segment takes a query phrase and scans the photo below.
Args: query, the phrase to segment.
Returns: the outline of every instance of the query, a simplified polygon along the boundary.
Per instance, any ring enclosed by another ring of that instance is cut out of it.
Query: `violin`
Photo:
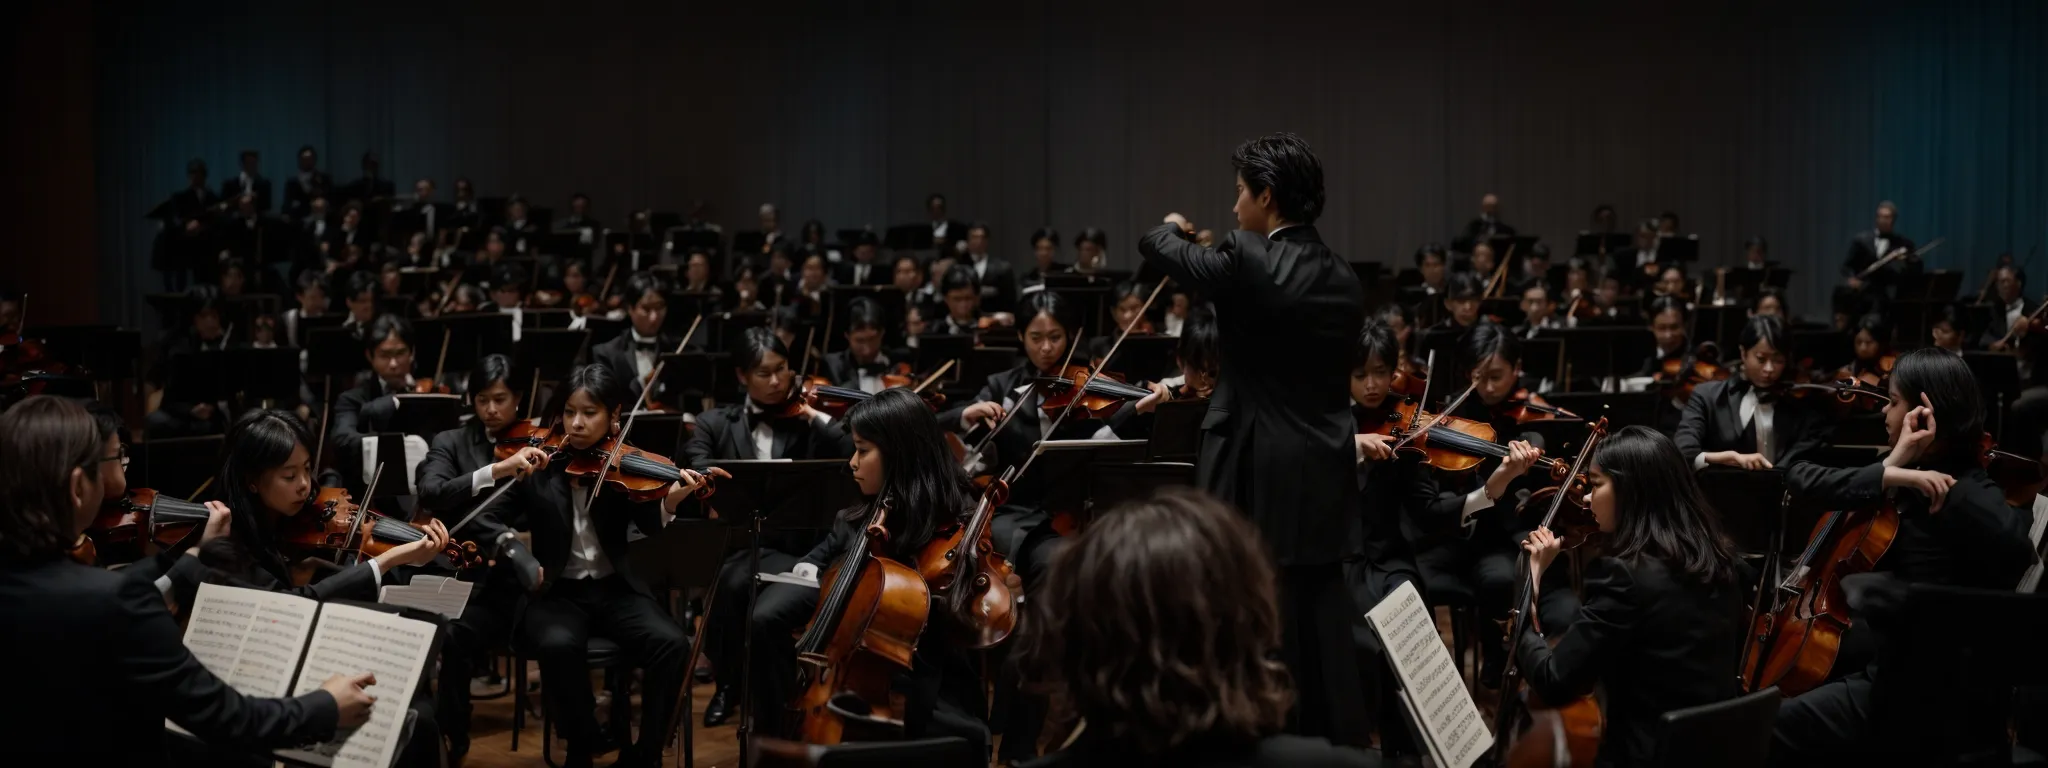
[[[539,448],[548,458],[550,466],[563,461],[562,470],[570,475],[585,478],[597,478],[607,487],[623,491],[632,501],[641,502],[658,500],[665,497],[673,484],[684,479],[681,470],[668,457],[618,442],[619,432],[615,430],[588,448],[576,449],[568,445],[566,431],[538,426],[529,421],[518,421],[507,427],[497,440],[493,454],[502,462],[528,447]],[[716,492],[711,476],[706,476],[701,484],[691,487],[698,499],[707,499]],[[616,460],[606,460],[615,450],[618,454]]]
[[[1855,360],[1836,371],[1834,379],[1879,393],[1888,392],[1889,377],[1895,365],[1896,355],[1886,354],[1870,362]],[[1860,410],[1871,410],[1878,406],[1874,401],[1865,401],[1861,403],[1850,403]]]
[[[420,526],[382,515],[354,502],[347,490],[340,488],[321,488],[308,503],[305,511],[279,521],[278,534],[282,548],[307,555],[329,556],[337,563],[354,563],[365,557],[376,558],[395,548],[421,540],[427,535]],[[482,565],[483,557],[474,542],[452,540],[442,554],[456,570],[462,570]]]
[[[83,533],[98,547],[108,551],[110,562],[130,562],[141,557],[149,547],[166,548],[173,546],[195,528],[204,526],[210,514],[204,504],[185,500],[147,488],[129,488],[121,498],[106,501]]]
[[[885,525],[892,501],[886,497],[871,506],[862,533],[840,560],[819,575],[820,599],[796,646],[800,668],[800,690],[791,706],[800,714],[802,741],[825,746],[851,740],[872,740],[900,737],[903,726],[904,698],[891,689],[895,675],[912,667],[914,650],[929,618],[931,592],[914,569],[877,553],[889,535]]]
[[[1111,372],[1097,373],[1086,366],[1067,364],[1058,375],[1048,382],[1050,392],[1043,398],[1041,408],[1049,418],[1067,410],[1070,403],[1075,403],[1076,415],[1081,418],[1108,419],[1126,402],[1141,399],[1152,394],[1150,389],[1129,384],[1122,375]]]
[[[1581,418],[1571,411],[1550,404],[1540,396],[1525,388],[1518,388],[1512,395],[1494,407],[1494,415],[1502,421],[1511,420],[1519,425],[1536,421]]]
[[[1421,398],[1427,394],[1428,371],[1414,364],[1405,354],[1402,358],[1390,382],[1390,394],[1395,396]]]
[[[1657,386],[1666,397],[1676,400],[1689,400],[1694,389],[1701,382],[1725,380],[1730,377],[1730,372],[1724,367],[1700,360],[1698,356],[1673,356],[1663,359],[1660,369],[1653,377]]]
[[[1986,433],[1981,440],[1981,462],[1989,478],[2001,489],[2008,504],[2015,507],[2031,508],[2035,497],[2048,485],[2048,472],[2045,472],[2040,461],[1997,449],[1990,434]]]
[[[1519,595],[1508,619],[1508,655],[1500,683],[1501,702],[1496,714],[1495,764],[1510,766],[1566,766],[1590,768],[1594,763],[1604,728],[1603,715],[1592,693],[1565,702],[1547,702],[1530,690],[1519,696],[1522,686],[1518,648],[1533,608],[1533,582],[1526,553],[1516,562],[1520,580]],[[1555,486],[1537,492],[1524,502],[1524,509],[1546,500],[1550,507],[1538,525],[1556,532],[1564,547],[1570,550],[1599,537],[1598,523],[1590,511],[1590,490],[1587,473],[1593,451],[1608,431],[1605,417],[1590,425],[1588,436],[1577,456]],[[1526,714],[1530,728],[1516,737],[1517,714]]]
[[[1420,456],[1423,462],[1449,473],[1471,470],[1487,459],[1505,459],[1509,454],[1508,448],[1496,442],[1497,433],[1490,423],[1459,417],[1433,414],[1419,409],[1419,402],[1413,398],[1394,399],[1390,396],[1389,401],[1379,409],[1367,410],[1360,420],[1360,434],[1376,434],[1388,436],[1402,442],[1397,451]],[[1532,466],[1558,476],[1566,466],[1551,458],[1539,458]]]

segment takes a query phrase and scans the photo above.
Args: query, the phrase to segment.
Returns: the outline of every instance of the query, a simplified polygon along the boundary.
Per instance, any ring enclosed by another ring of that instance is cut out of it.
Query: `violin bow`
[[[931,374],[927,376],[924,380],[913,387],[912,392],[920,394],[949,370],[954,366],[957,360],[948,360]]]
[[[1931,252],[1945,242],[1945,237],[1939,237],[1916,249],[1898,248],[1873,263],[1857,274],[1858,279],[1867,278],[1892,261],[1900,258],[1909,256],[1917,258]]]
[[[1130,336],[1170,279],[1170,276],[1161,278],[1140,309],[1126,325],[1117,339],[1089,375],[1090,380],[1105,370],[1124,340]],[[1064,421],[1075,409],[1080,399],[1078,391],[1075,397],[1071,398],[1034,446],[1031,454],[1014,472],[1012,478],[1021,476],[1043,451],[1043,447]],[[1079,336],[1069,350],[1069,362],[1080,342]],[[1086,381],[1077,381],[1074,385],[1077,389],[1085,387]]]
[[[594,505],[604,483],[603,478],[616,463],[626,443],[626,439],[650,393],[654,382],[658,381],[666,361],[658,360],[656,366],[651,370],[648,382],[644,385],[632,409],[628,413],[626,421],[622,427],[611,451],[607,452],[605,461],[597,475],[597,482],[593,484],[588,504]],[[681,354],[700,325],[702,319],[701,315],[693,319],[691,326],[671,354]]]
[[[384,463],[379,461],[365,490],[362,502],[358,509],[359,517],[366,517],[369,513],[371,500],[374,496],[374,491],[380,481]],[[343,544],[342,552],[356,551],[361,529],[361,519],[352,524],[348,535]]]
[[[1484,297],[1491,298],[1498,297],[1500,290],[1504,283],[1504,278],[1513,257],[1517,243],[1511,242],[1487,287]]]
[[[446,383],[442,379],[446,356],[451,339],[452,329],[444,325],[444,333],[441,347],[438,354],[433,380],[437,387]]]
[[[962,467],[966,469],[979,460],[988,446],[1016,415],[1020,411],[1029,409],[1026,405],[1036,390],[1038,382],[1034,381],[1026,386],[1023,392],[1019,393],[1016,403],[1019,407],[1008,409],[1002,418],[996,422],[990,430],[963,458]],[[1067,356],[1060,369],[1062,373],[1071,362],[1075,349],[1079,346],[1081,336],[1085,334],[1085,330],[1078,332],[1074,342],[1069,348]]]

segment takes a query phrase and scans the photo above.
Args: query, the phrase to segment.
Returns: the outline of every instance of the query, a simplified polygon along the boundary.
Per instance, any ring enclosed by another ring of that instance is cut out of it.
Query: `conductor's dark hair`
[[[378,289],[378,276],[365,270],[359,270],[351,275],[348,285],[347,299],[352,300],[367,294],[374,297]]]
[[[1032,293],[1022,299],[1017,318],[1020,334],[1033,320],[1042,315],[1049,317],[1067,333],[1071,345],[1074,336],[1082,331],[1080,309],[1075,303],[1055,291],[1046,290]]]
[[[223,459],[214,485],[222,502],[232,510],[230,543],[203,548],[200,555],[209,565],[219,567],[219,555],[248,557],[275,577],[287,579],[284,560],[278,553],[277,538],[273,523],[276,514],[266,514],[259,494],[252,490],[265,472],[285,466],[296,449],[304,449],[309,464],[314,454],[311,435],[305,424],[290,412],[276,409],[257,409],[246,413],[231,426],[225,438]],[[287,510],[269,510],[278,514]],[[317,471],[307,466],[304,471]]]
[[[1884,315],[1876,312],[1872,312],[1861,315],[1856,322],[1853,331],[1858,332],[1866,332],[1884,348],[1889,348],[1892,340],[1892,327]]]
[[[1425,263],[1428,257],[1434,255],[1440,260],[1448,261],[1448,251],[1442,244],[1432,242],[1418,247],[1414,254],[1414,261],[1418,267]]]
[[[1176,355],[1184,370],[1191,369],[1212,374],[1220,371],[1220,341],[1213,307],[1205,302],[1192,307],[1189,311],[1176,347]]]
[[[972,267],[965,264],[956,263],[947,270],[940,284],[942,294],[961,289],[974,289],[978,294],[980,287],[980,282]]]
[[[1020,646],[1021,660],[1030,675],[1045,681],[1091,725],[1085,738],[1113,746],[1136,763],[1147,763],[1189,745],[1228,750],[1245,748],[1281,730],[1294,697],[1288,671],[1277,659],[1281,637],[1275,570],[1248,518],[1206,494],[1171,489],[1146,500],[1120,504],[1079,535],[1052,565]]]
[[[1774,315],[1758,315],[1749,318],[1739,334],[1738,340],[1741,350],[1749,350],[1761,342],[1768,342],[1774,350],[1789,357],[1792,353],[1793,335],[1786,333],[1784,322]]]
[[[628,391],[625,384],[609,366],[601,363],[595,363],[574,368],[561,391],[558,401],[552,411],[556,415],[562,414],[568,408],[568,398],[579,391],[596,400],[615,418],[627,404]]]
[[[96,482],[102,443],[94,420],[81,405],[64,397],[40,395],[25,399],[0,415],[0,563],[38,563],[62,557],[76,537],[77,525],[71,493],[71,470],[79,469]]]
[[[1985,411],[1983,395],[1979,385],[1964,358],[1935,347],[1925,347],[1899,356],[1892,372],[1891,384],[1908,404],[1918,404],[1924,395],[1933,406],[1936,426],[1935,458],[1951,461],[1961,460],[1975,451],[1984,429]]]
[[[847,334],[863,330],[887,331],[887,323],[881,305],[872,299],[864,296],[856,298],[849,302],[846,329]]]
[[[1057,231],[1050,227],[1040,227],[1032,232],[1029,243],[1033,248],[1041,241],[1049,241],[1056,247],[1060,244],[1061,240]]]
[[[1522,362],[1519,338],[1502,325],[1484,319],[1474,325],[1466,338],[1463,353],[1465,357],[1463,369],[1470,370],[1491,357],[1498,357],[1510,365],[1518,365]]]
[[[504,354],[489,354],[480,359],[467,375],[466,390],[471,396],[480,393],[494,384],[504,382],[517,398],[521,392],[511,386],[510,378],[512,369],[509,359]]]
[[[1369,319],[1362,328],[1353,365],[1353,370],[1363,371],[1371,361],[1376,358],[1391,371],[1398,366],[1401,354],[1399,345],[1391,328],[1376,319]]]
[[[1325,199],[1323,172],[1309,145],[1297,135],[1290,133],[1276,133],[1250,140],[1239,146],[1232,158],[1233,168],[1253,196],[1271,190],[1280,217],[1287,222],[1306,225],[1313,224],[1323,210]]]
[[[735,351],[734,361],[736,370],[742,374],[749,372],[758,367],[769,353],[773,353],[787,360],[791,359],[790,351],[771,328],[757,326],[746,330],[742,335]]]
[[[1667,311],[1677,311],[1682,321],[1690,317],[1690,311],[1685,301],[1674,295],[1659,296],[1651,302],[1648,313],[1648,317],[1653,323],[1657,316]]]
[[[395,336],[409,348],[415,347],[413,326],[404,318],[396,314],[384,313],[377,316],[370,324],[362,339],[363,346],[366,351],[373,351],[387,338]]]
[[[886,389],[849,409],[845,418],[848,433],[876,446],[884,460],[881,498],[890,499],[891,528],[895,528],[887,546],[896,554],[917,553],[932,537],[940,525],[954,522],[971,508],[975,495],[972,484],[951,455],[935,415],[919,396],[906,388],[899,387]],[[868,512],[866,505],[855,505],[844,512],[846,520],[857,521]]]
[[[1719,527],[1717,516],[1697,483],[1692,470],[1669,437],[1648,427],[1637,425],[1624,428],[1595,448],[1594,462],[1612,481],[1618,520],[1604,550],[1627,563],[1655,559],[1663,562],[1675,575],[1703,584],[1733,589],[1736,579],[1733,549]]]
[[[1074,243],[1076,247],[1085,242],[1094,244],[1100,248],[1107,250],[1108,239],[1105,230],[1094,227],[1087,227],[1077,233]]]
[[[1744,244],[1745,252],[1749,250],[1756,250],[1768,253],[1769,249],[1767,240],[1761,236],[1752,236],[1746,240]]]
[[[645,270],[632,273],[626,280],[624,298],[628,306],[635,305],[649,293],[661,294],[666,292],[667,287],[665,282],[660,276]]]
[[[1477,299],[1482,298],[1485,289],[1481,276],[1469,270],[1451,275],[1446,285],[1445,299]]]

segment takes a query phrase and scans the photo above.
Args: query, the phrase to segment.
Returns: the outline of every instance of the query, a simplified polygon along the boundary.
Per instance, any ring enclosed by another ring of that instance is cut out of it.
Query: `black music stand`
[[[1519,295],[1508,295],[1513,293],[1512,289],[1506,286],[1506,279],[1504,276],[1500,296],[1481,299],[1480,315],[1498,318],[1497,323],[1507,328],[1512,328],[1523,324],[1526,320],[1526,313],[1522,310]]]
[[[490,354],[514,354],[512,335],[513,318],[505,313],[495,312],[480,312],[440,316],[437,320],[448,331],[450,359],[460,361],[474,361]],[[437,333],[421,332],[420,338],[438,337]],[[418,327],[426,328],[426,321],[422,321]]]
[[[630,321],[623,319],[616,320],[593,316],[585,318],[584,330],[589,333],[590,344],[595,345],[603,344],[610,341],[626,331],[630,326]]]
[[[1524,375],[1538,381],[1547,380],[1553,383],[1549,389],[1569,389],[1568,384],[1559,379],[1562,368],[1563,343],[1560,339],[1540,337],[1522,340],[1522,359],[1521,364]]]
[[[1097,516],[1113,510],[1124,503],[1150,499],[1163,489],[1179,487],[1193,487],[1195,480],[1195,464],[1187,462],[1108,462],[1090,466],[1087,473],[1090,496],[1083,522],[1090,522]]]
[[[1730,360],[1737,354],[1733,345],[1738,340],[1743,324],[1747,323],[1748,313],[1747,308],[1731,305],[1701,305],[1696,307],[1693,322],[1693,342],[1713,341],[1722,351],[1724,360]]]
[[[760,548],[764,529],[771,527],[782,530],[817,530],[831,527],[838,512],[860,501],[859,492],[844,459],[793,461],[742,461],[717,463],[732,477],[717,481],[716,504],[730,514],[745,514],[748,526],[746,540],[750,581],[741,683],[742,710],[737,736],[743,745],[752,730],[754,703],[751,698],[753,616],[760,588]]]
[[[1657,251],[1659,264],[1669,265],[1675,263],[1682,265],[1690,264],[1699,260],[1700,242],[1697,234],[1663,235],[1659,237]]]
[[[1164,401],[1158,404],[1153,413],[1153,424],[1147,452],[1148,461],[1192,462],[1198,457],[1201,434],[1201,425],[1207,414],[1209,403],[1207,398]]]
[[[710,394],[717,402],[737,402],[741,395],[738,379],[731,370],[730,354],[721,352],[706,352],[690,350],[679,354],[664,353],[659,359],[665,363],[662,376],[667,392]]]
[[[1603,252],[1603,241],[1605,254],[1614,254],[1629,250],[1633,244],[1631,234],[1624,232],[1596,233],[1581,231],[1577,236],[1573,255],[1596,255]]]
[[[1625,377],[1637,373],[1643,361],[1655,352],[1655,338],[1647,328],[1632,326],[1561,329],[1546,329],[1539,332],[1539,338],[1556,338],[1562,341],[1568,377],[1560,378],[1597,380],[1608,377]],[[1580,413],[1583,417],[1596,418],[1592,414]]]
[[[136,362],[142,358],[140,331],[125,330],[109,325],[83,325],[79,326],[37,326],[27,335],[43,339],[52,358],[71,361],[86,368],[92,378],[106,382],[135,377]]]
[[[1026,470],[1043,478],[1061,478],[1061,483],[1043,482],[1034,484],[1045,489],[1038,506],[1049,512],[1071,512],[1077,515],[1084,515],[1092,495],[1088,481],[1090,468],[1102,463],[1132,463],[1144,461],[1148,442],[1141,440],[1084,440],[1048,440],[1039,444],[1040,453]],[[1069,482],[1077,477],[1082,482]]]
[[[462,396],[451,394],[427,393],[396,394],[397,405],[392,422],[388,431],[420,436],[429,440],[439,433],[459,426],[461,417],[465,410]]]
[[[1158,381],[1178,369],[1177,349],[1180,341],[1178,337],[1150,334],[1146,335],[1133,335],[1124,339],[1118,350],[1111,370],[1125,375],[1132,382]],[[1116,337],[1110,336],[1107,340],[1114,343]]]
[[[512,358],[515,370],[529,371],[538,370],[542,379],[552,381],[565,380],[579,360],[586,359],[590,336],[587,331],[562,328],[530,328],[522,331],[521,339],[515,345],[515,353]],[[459,368],[466,370],[469,361],[465,361]],[[451,370],[459,367],[451,363]]]
[[[231,376],[234,382],[230,387],[247,402],[297,403],[303,382],[299,369],[299,350],[288,348],[259,349],[251,348],[239,348],[216,353],[220,357],[207,361],[219,365],[224,375]]]
[[[1854,358],[1853,345],[1849,334],[1829,329],[1818,331],[1794,331],[1792,335],[1794,352],[1800,359],[1811,358],[1813,369],[1822,371],[1831,376],[1834,371]]]
[[[671,592],[684,592],[697,587],[705,588],[703,613],[709,615],[717,596],[715,586],[720,580],[728,531],[724,524],[710,520],[675,520],[653,535],[629,544],[628,565],[656,593],[665,596]],[[690,694],[694,681],[694,675],[684,675],[677,713],[678,721],[671,721],[670,730],[680,729],[683,766],[694,766],[694,703]],[[699,624],[693,632],[684,669],[693,669],[703,649],[707,622]],[[668,608],[669,600],[662,599],[663,607]]]
[[[568,308],[526,308],[521,311],[519,318],[522,329],[522,338],[524,338],[524,330],[537,329],[567,329],[572,325],[573,316]]]
[[[1966,351],[1962,354],[1981,391],[1996,401],[1987,404],[1987,416],[1995,421],[1988,428],[2002,442],[2013,438],[2004,433],[2005,417],[2011,405],[2017,398],[2022,387],[2016,357],[2008,353],[1981,351]]]
[[[352,383],[357,374],[369,369],[369,363],[363,352],[361,340],[349,329],[338,327],[314,328],[307,331],[306,349],[308,361],[307,371],[308,375],[336,378]]]
[[[931,371],[949,361],[958,361],[958,379],[966,381],[979,381],[985,379],[986,375],[995,371],[984,372],[980,378],[973,378],[968,368],[974,348],[974,338],[966,335],[948,335],[927,334],[918,336],[918,346],[914,351],[914,370]]]

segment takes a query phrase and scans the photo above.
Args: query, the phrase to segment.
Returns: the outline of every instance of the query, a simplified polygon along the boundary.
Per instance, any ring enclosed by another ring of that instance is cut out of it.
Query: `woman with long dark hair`
[[[1072,706],[1083,722],[1072,738],[1056,752],[1028,765],[1034,768],[1145,765],[1236,766],[1369,766],[1372,757],[1316,738],[1280,735],[1296,696],[1287,668],[1276,659],[1282,641],[1276,570],[1262,548],[1258,532],[1245,517],[1209,496],[1189,491],[1172,491],[1110,510],[1074,540],[1048,576],[1042,599],[1034,599],[1020,649],[1026,667]]]
[[[1830,468],[1803,461],[1787,469],[1787,485],[1795,495],[1835,508],[1868,509],[1890,502],[1898,514],[1898,530],[1875,568],[1907,583],[2011,591],[2036,557],[2019,515],[2009,506],[1980,463],[1985,408],[1979,386],[1963,358],[1938,348],[1922,348],[1899,357],[1890,377],[1885,423],[1894,447],[1882,461],[1855,468]],[[1774,731],[1773,761],[1784,765],[1810,765],[1871,751],[1884,742],[1867,730],[1876,668],[1887,665],[1881,626],[1856,616],[1835,664],[1836,679],[1784,703]],[[1951,741],[1973,740],[1989,754],[2007,748],[2004,709],[2009,701],[2009,682],[1987,680],[1959,683],[1976,690],[1940,704],[1972,713],[1953,722],[1969,721],[1968,733],[1951,734]]]
[[[317,600],[342,598],[376,601],[381,575],[401,566],[427,564],[446,548],[450,536],[440,521],[426,523],[427,536],[345,569],[308,586],[291,586],[290,561],[280,547],[279,527],[287,518],[315,512],[308,507],[317,485],[311,464],[310,436],[296,416],[281,410],[256,410],[242,416],[228,432],[223,460],[214,485],[220,502],[232,512],[232,535],[203,545],[200,558],[208,567],[246,586],[283,592]],[[397,474],[387,471],[386,477],[398,483]]]
[[[1744,617],[1744,592],[1737,577],[1735,557],[1689,467],[1668,437],[1644,426],[1630,426],[1619,431],[1596,447],[1589,471],[1589,506],[1606,538],[1601,555],[1586,566],[1583,587],[1584,606],[1554,647],[1537,631],[1528,631],[1515,642],[1524,676],[1533,691],[1549,702],[1569,702],[1604,684],[1606,723],[1598,760],[1601,765],[1637,765],[1653,759],[1660,720],[1664,712],[1728,699],[1740,693],[1735,675]],[[1523,543],[1538,582],[1561,550],[1561,541],[1546,528],[1536,528]]]
[[[9,694],[18,704],[0,723],[0,740],[11,759],[26,765],[154,765],[163,760],[162,727],[167,717],[218,750],[262,751],[331,738],[337,728],[353,728],[367,721],[374,700],[361,689],[376,682],[368,675],[332,676],[318,690],[290,699],[246,697],[222,682],[189,652],[160,592],[147,578],[75,564],[65,555],[80,531],[99,511],[105,491],[103,466],[123,457],[106,453],[106,440],[86,410],[61,397],[30,397],[0,416],[0,611],[9,627],[0,637],[0,654],[24,661],[9,673]],[[218,536],[218,514],[204,535]]]
[[[856,447],[848,463],[864,501],[840,512],[831,534],[793,567],[794,574],[811,578],[841,559],[860,535],[874,503],[887,502],[886,537],[871,554],[914,566],[917,555],[941,527],[972,512],[977,493],[952,457],[936,419],[920,397],[905,388],[890,388],[853,407],[843,419]],[[987,727],[980,723],[981,683],[963,649],[946,643],[928,627],[910,672],[911,700],[905,705],[905,736],[958,735],[986,744]],[[820,590],[770,583],[759,592],[753,618],[755,715],[763,733],[776,734],[783,728],[781,712],[793,696],[797,671],[793,635],[810,618],[820,598]]]

